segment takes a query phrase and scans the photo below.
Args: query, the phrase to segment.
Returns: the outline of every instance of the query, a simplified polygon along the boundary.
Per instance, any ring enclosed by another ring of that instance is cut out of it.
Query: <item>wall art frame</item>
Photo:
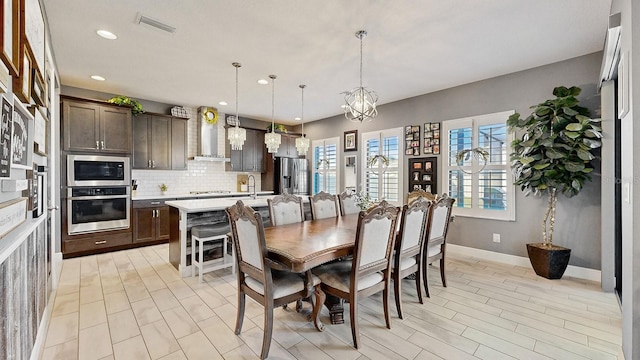
[[[356,130],[352,130],[350,131],[346,131],[344,132],[344,136],[343,147],[345,152],[348,151],[357,151],[357,147],[358,141],[357,135],[358,131]]]
[[[10,177],[11,173],[12,138],[13,108],[13,103],[11,95],[6,94],[2,94],[0,98],[0,177]]]
[[[33,141],[33,117],[26,107],[22,104],[18,98],[14,96],[13,106],[12,127],[11,168],[32,169]]]
[[[2,25],[0,28],[0,58],[9,71],[10,75],[14,76],[18,75],[20,60],[19,54],[20,34],[20,23],[21,19],[20,12],[20,0],[0,0],[0,13],[2,20]],[[18,53],[15,52],[17,48]]]

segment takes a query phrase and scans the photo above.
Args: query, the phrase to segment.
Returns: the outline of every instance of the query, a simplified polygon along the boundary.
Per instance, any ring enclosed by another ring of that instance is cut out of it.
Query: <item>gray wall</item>
[[[552,89],[557,86],[579,86],[583,90],[580,98],[582,105],[591,109],[593,117],[600,117],[600,98],[596,91],[602,56],[602,51],[592,54],[520,72],[489,79],[388,104],[379,107],[379,114],[373,121],[360,124],[347,121],[342,115],[305,124],[305,131],[312,140],[338,136],[342,137],[344,131],[357,129],[360,133],[408,125],[422,125],[426,122],[435,122],[503,111],[512,110],[528,115],[530,111],[529,107],[552,97]],[[541,226],[547,199],[523,196],[521,191],[516,189],[516,221],[512,222],[456,217],[455,226],[451,227],[448,239],[450,243],[508,254],[526,256],[525,243],[541,242]],[[572,249],[570,264],[600,270],[600,174],[595,174],[592,182],[587,184],[579,196],[569,199],[563,197],[559,198],[554,236],[555,243]],[[501,243],[492,243],[492,233],[501,234]],[[438,192],[444,192],[442,184],[438,184]],[[406,194],[408,185],[405,180],[403,187]],[[358,165],[362,162],[358,151]],[[405,174],[408,161],[404,160]],[[442,162],[442,154],[437,161]],[[350,152],[342,155],[356,154]]]

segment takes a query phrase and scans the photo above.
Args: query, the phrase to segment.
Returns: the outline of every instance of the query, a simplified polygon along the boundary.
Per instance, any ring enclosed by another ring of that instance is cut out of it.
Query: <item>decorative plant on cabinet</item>
[[[511,167],[515,180],[514,184],[519,185],[526,195],[548,195],[547,206],[542,226],[542,243],[527,244],[527,251],[533,267],[538,275],[551,279],[561,279],[568,264],[571,250],[552,243],[557,199],[560,193],[568,197],[572,197],[580,193],[586,181],[591,181],[591,173],[594,169],[592,162],[596,157],[596,150],[601,147],[601,129],[599,125],[600,119],[591,119],[589,109],[580,106],[577,97],[582,90],[576,86],[568,88],[561,86],[553,89],[554,99],[550,99],[531,107],[534,111],[523,120],[518,112],[509,117],[507,124],[510,130],[523,134],[512,142]]]

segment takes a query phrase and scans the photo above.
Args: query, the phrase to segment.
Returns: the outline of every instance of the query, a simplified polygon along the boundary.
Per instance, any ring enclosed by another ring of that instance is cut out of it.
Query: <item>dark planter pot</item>
[[[541,243],[533,243],[531,244],[527,244],[527,251],[532,266],[537,275],[550,279],[560,279],[563,275],[569,263],[571,249],[566,248],[554,245],[550,247],[546,247]]]

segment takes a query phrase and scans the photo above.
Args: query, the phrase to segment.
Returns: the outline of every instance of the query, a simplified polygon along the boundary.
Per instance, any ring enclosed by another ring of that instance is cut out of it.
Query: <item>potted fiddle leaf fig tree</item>
[[[526,195],[547,196],[547,206],[542,224],[542,243],[527,244],[527,250],[533,268],[538,275],[551,279],[561,279],[568,264],[571,250],[553,244],[553,234],[557,199],[561,194],[567,197],[578,195],[586,182],[591,180],[591,173],[594,169],[592,161],[596,159],[597,149],[601,147],[601,134],[600,119],[592,119],[588,109],[579,105],[577,97],[582,90],[578,87],[555,87],[552,94],[556,97],[531,107],[534,111],[524,119],[517,113],[511,115],[507,121],[509,129],[516,132],[516,140],[512,141],[511,167],[516,183]]]

